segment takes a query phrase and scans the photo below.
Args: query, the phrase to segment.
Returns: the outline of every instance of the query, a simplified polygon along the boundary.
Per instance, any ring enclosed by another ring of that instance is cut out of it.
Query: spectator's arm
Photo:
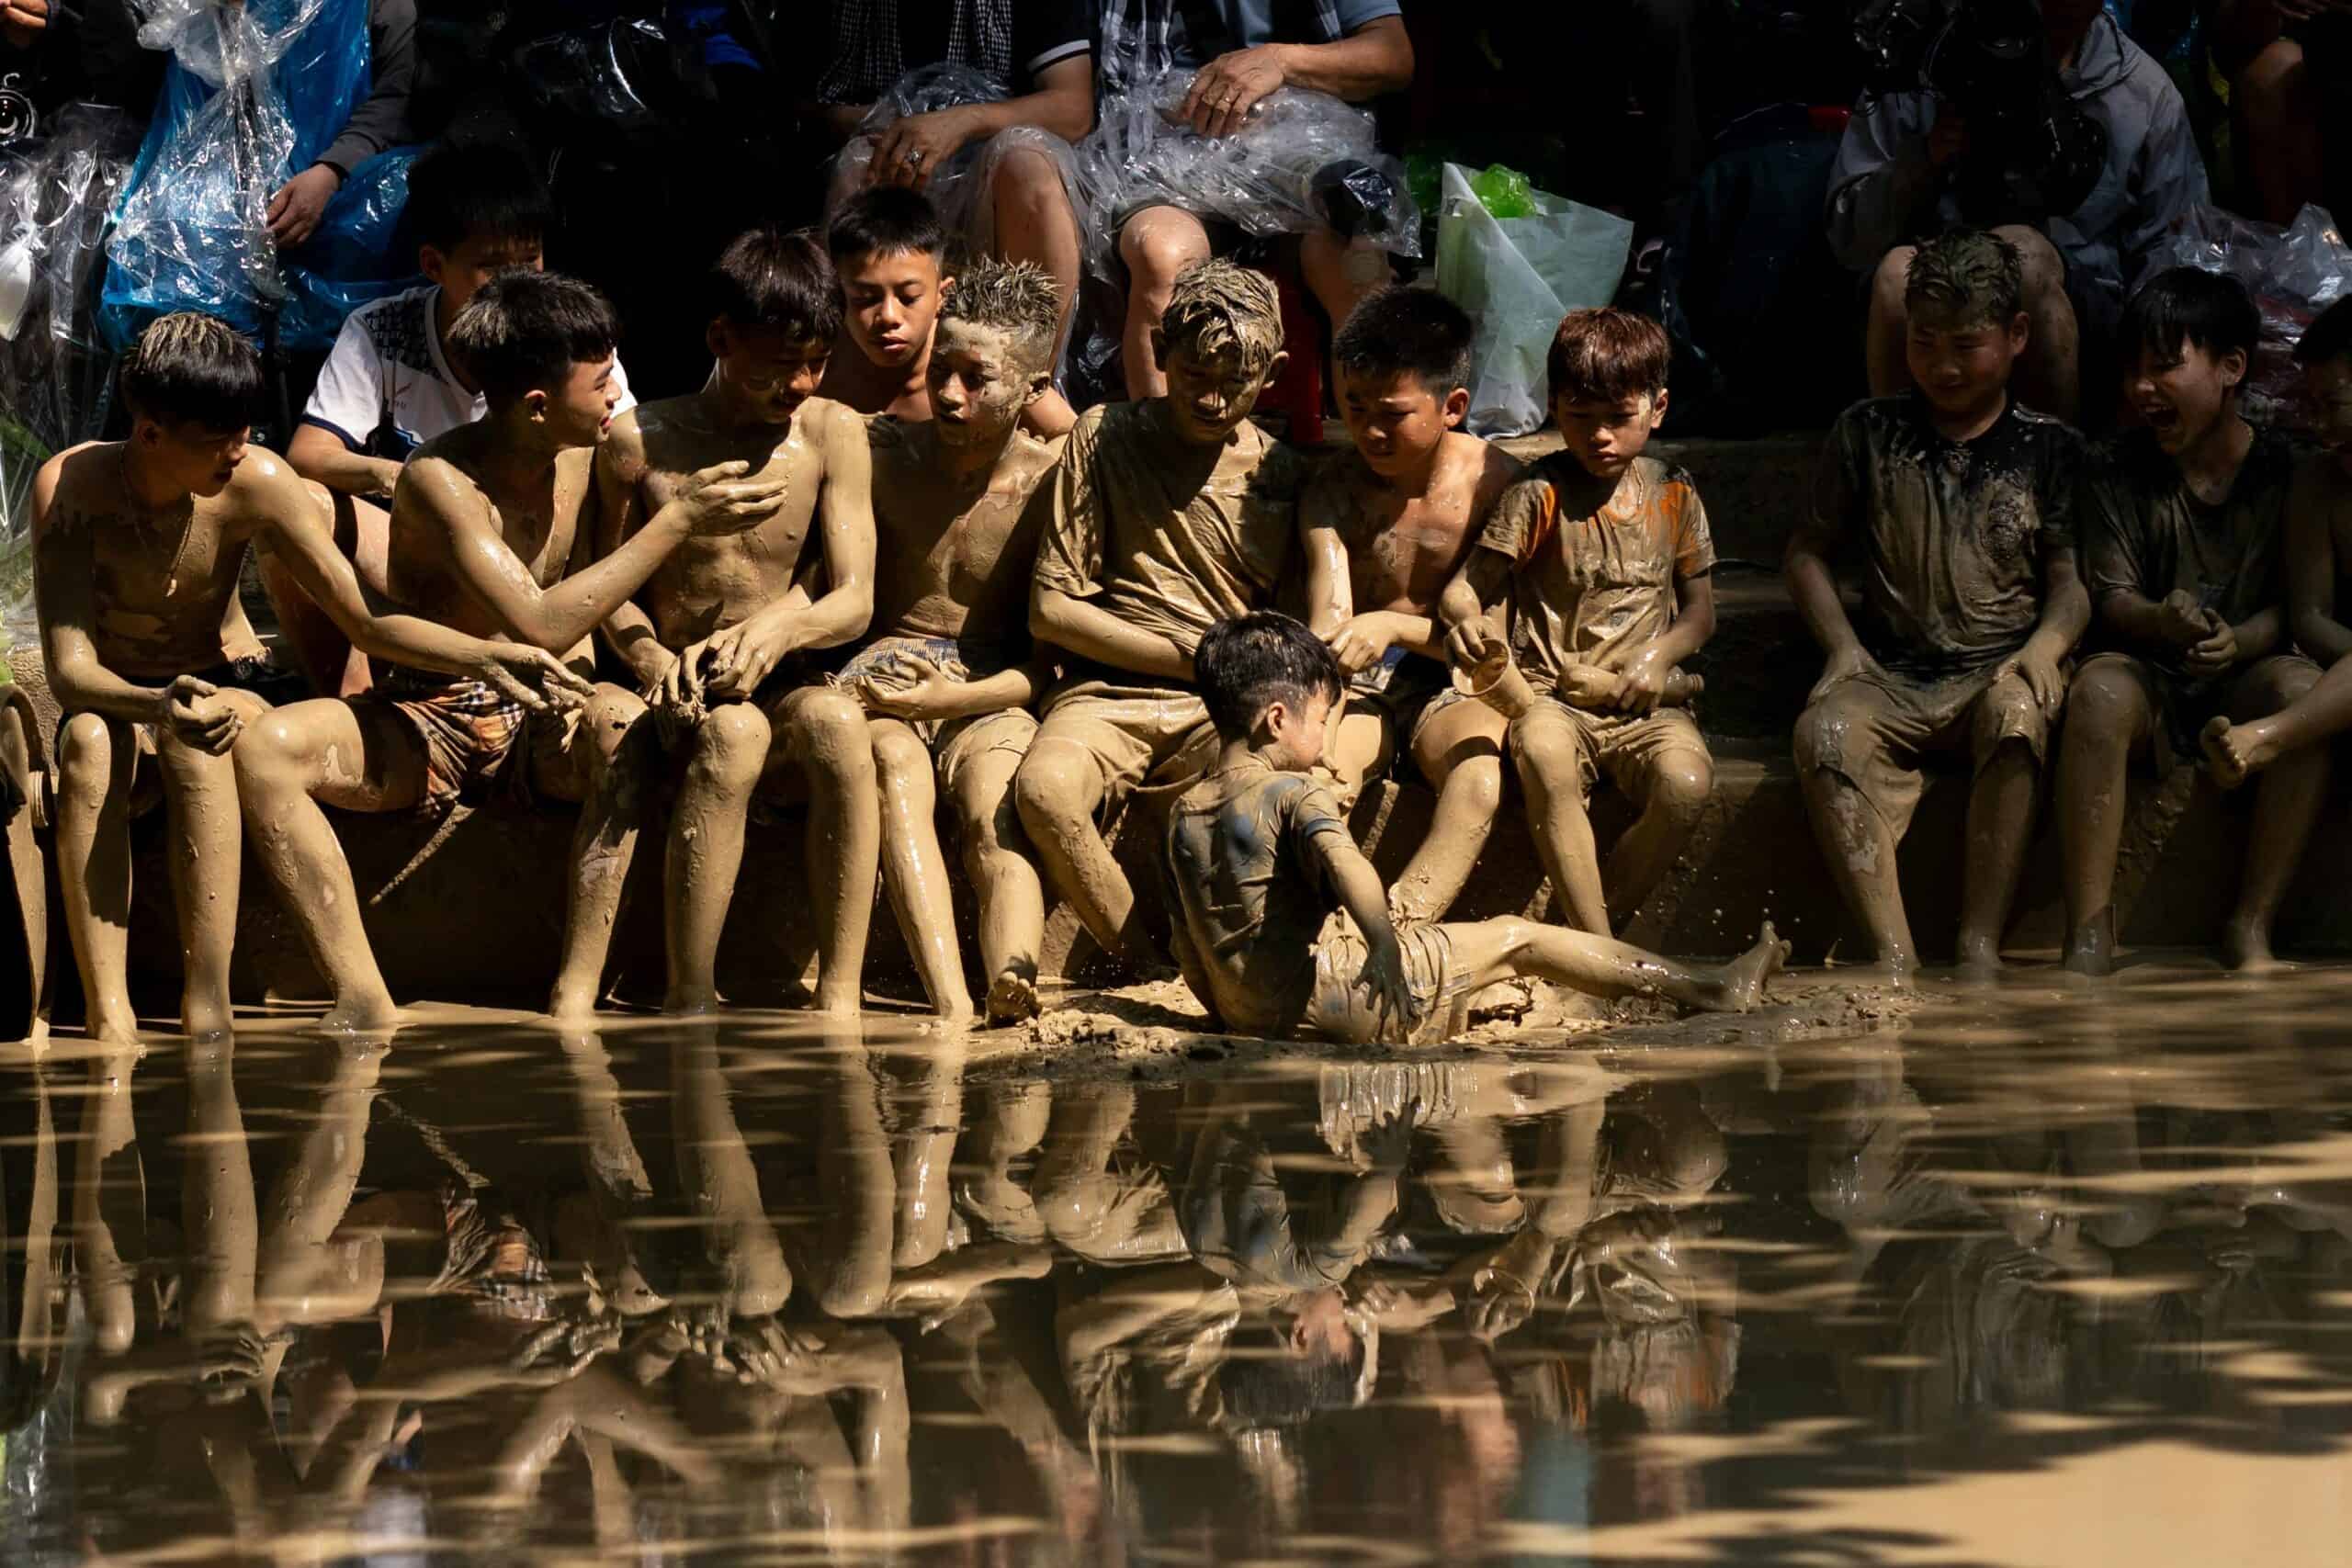
[[[1941,188],[1941,173],[1929,151],[1929,132],[1936,110],[1924,95],[1898,93],[1870,100],[1849,122],[1832,170],[1828,208],[1828,238],[1833,252],[1843,265],[1856,271],[1872,270],[1886,252],[1923,229]]]
[[[1392,16],[1373,20],[1344,38],[1329,43],[1272,45],[1279,52],[1285,85],[1322,91],[1350,102],[1360,102],[1410,87],[1415,73],[1415,55],[1401,17]]]
[[[388,501],[398,482],[401,464],[350,449],[338,434],[318,424],[305,423],[297,427],[287,450],[288,462],[297,473],[334,491]]]
[[[416,51],[417,9],[415,0],[371,0],[369,31],[371,85],[369,95],[356,109],[340,134],[318,160],[346,179],[351,171],[372,156],[413,139],[408,115],[417,71]]]
[[[1016,126],[1038,126],[1073,142],[1082,139],[1092,127],[1093,83],[1091,57],[1080,54],[1048,65],[1039,73],[1037,92],[998,103],[964,105],[899,118],[879,135],[868,167],[868,180],[876,185],[893,184],[920,188],[961,150]]]
[[[50,0],[0,0],[0,42],[28,51],[40,41],[50,24]]]
[[[297,473],[340,492],[389,500],[399,479],[401,464],[368,455],[364,449],[384,420],[381,368],[367,315],[356,312],[345,320],[329,356],[322,367],[286,455]]]
[[[2176,217],[2210,200],[2207,175],[2186,107],[2177,92],[2167,83],[2153,108],[2148,134],[2142,144],[2132,179],[2134,196],[2119,244],[2125,285],[2135,289]]]

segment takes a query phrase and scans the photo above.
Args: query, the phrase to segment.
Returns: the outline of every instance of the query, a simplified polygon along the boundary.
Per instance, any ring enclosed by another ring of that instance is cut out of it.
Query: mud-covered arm
[[[1319,513],[1320,495],[1311,491],[1302,502],[1298,532],[1305,557],[1306,621],[1310,630],[1326,640],[1354,615],[1350,556],[1337,523]]]
[[[1438,619],[1450,651],[1457,663],[1476,658],[1470,642],[1508,636],[1510,589],[1515,564],[1510,556],[1483,544],[1476,547],[1441,594]]]
[[[31,500],[35,591],[47,679],[62,709],[68,713],[86,711],[131,723],[165,720],[168,690],[142,685],[116,675],[100,660],[92,636],[96,615],[93,589],[97,517],[58,505],[57,491],[65,455],[51,458],[36,475]]]
[[[593,558],[606,559],[640,528],[645,519],[639,477],[643,473],[645,457],[633,410],[616,418],[607,441],[597,450],[594,466],[594,486],[596,512]],[[648,690],[659,683],[675,661],[677,654],[662,644],[650,615],[632,597],[624,599],[601,624],[602,637]]]
[[[2290,491],[2285,525],[2290,630],[2299,647],[2324,668],[2352,653],[2352,629],[2337,618],[2335,600],[2336,564],[2333,533],[2333,512],[2327,494],[2333,486],[2321,459],[2303,464]]]
[[[1091,480],[1100,416],[1083,417],[1069,437],[1062,458],[1048,479],[1051,512],[1040,543],[1031,601],[1030,629],[1034,637],[1110,667],[1188,684],[1193,678],[1191,651],[1156,633],[1135,626],[1101,605],[1104,519]]]
[[[408,463],[395,493],[391,525],[395,538],[408,526],[439,542],[449,571],[508,637],[561,657],[577,645],[632,595],[690,533],[689,513],[682,502],[667,504],[614,552],[544,590],[504,541],[491,505],[479,490],[442,458],[418,457]],[[594,518],[580,520],[593,528]]]
[[[838,647],[864,636],[871,621],[877,543],[872,500],[871,453],[863,419],[844,405],[829,404],[817,430],[823,456],[823,487],[817,505],[823,564],[821,582],[804,572],[790,591],[745,620],[746,637],[774,636],[775,658],[801,649]]]

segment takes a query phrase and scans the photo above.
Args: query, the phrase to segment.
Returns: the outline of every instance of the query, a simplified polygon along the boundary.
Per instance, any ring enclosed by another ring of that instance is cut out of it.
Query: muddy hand
[[[650,706],[671,715],[693,713],[704,701],[704,686],[710,645],[707,639],[690,645],[677,655],[647,698]]]
[[[593,694],[594,684],[542,649],[519,644],[492,644],[481,660],[478,676],[510,700],[532,711],[568,711],[583,707]]]
[[[2209,636],[2190,646],[2184,656],[2185,661],[2192,671],[2201,674],[2217,673],[2229,668],[2238,660],[2238,645],[2233,627],[2216,619]]]
[[[766,624],[755,618],[714,635],[708,641],[707,666],[703,676],[705,695],[723,699],[750,698],[792,648],[789,624]]]
[[[2013,674],[2025,684],[2037,705],[2046,716],[2054,716],[2063,704],[2065,689],[2065,679],[2058,662],[2029,649],[2021,650],[2004,663],[1996,672],[1996,680]]]
[[[1367,616],[1353,616],[1336,629],[1325,638],[1343,673],[1352,675],[1379,663],[1385,656],[1392,640]]]
[[[680,499],[687,513],[690,532],[697,536],[725,536],[743,532],[768,521],[780,509],[788,488],[786,479],[747,479],[751,465],[739,459],[700,469],[690,478]]]
[[[2166,638],[2182,647],[2188,647],[2211,636],[2214,627],[2207,613],[2195,595],[2185,590],[2174,590],[2159,604],[2160,630]]]
[[[1383,1034],[1392,1032],[1401,1020],[1404,1029],[1396,1032],[1408,1032],[1414,1021],[1413,999],[1404,974],[1401,950],[1392,931],[1385,936],[1367,935],[1367,954],[1352,985],[1366,993]]]
[[[1825,665],[1824,671],[1808,694],[1808,705],[1818,701],[1834,687],[1845,681],[1864,674],[1879,672],[1880,668],[1874,659],[1858,643],[1831,653]]]
[[[925,656],[908,654],[898,659],[885,675],[894,682],[886,688],[874,679],[863,683],[862,695],[867,709],[886,716],[911,721],[951,716],[945,710],[956,683],[946,671]]]
[[[185,675],[175,678],[166,690],[164,702],[165,722],[175,739],[191,747],[217,756],[226,752],[242,728],[242,716],[233,705],[221,700],[217,687],[194,676]]]
[[[1447,634],[1446,648],[1449,660],[1456,668],[1465,671],[1476,670],[1488,656],[1491,649],[1505,646],[1505,640],[1487,618],[1483,615],[1460,622]]]

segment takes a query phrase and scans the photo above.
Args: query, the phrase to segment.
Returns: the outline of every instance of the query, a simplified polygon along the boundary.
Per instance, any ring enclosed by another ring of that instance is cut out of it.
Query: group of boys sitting
[[[1062,300],[1035,266],[978,260],[948,272],[944,237],[911,192],[869,192],[821,240],[763,227],[730,243],[707,274],[708,381],[691,394],[626,408],[612,309],[587,285],[537,269],[537,219],[476,162],[417,169],[428,288],[353,320],[288,461],[247,443],[258,361],[224,323],[185,312],[156,321],[119,366],[130,435],[60,454],[35,486],[36,575],[49,679],[62,708],[55,841],[93,1032],[128,1036],[129,786],[148,750],[168,802],[190,1034],[223,1032],[244,842],[297,918],[347,1028],[384,1027],[395,1015],[326,807],[379,813],[541,795],[580,803],[553,1014],[592,1012],[640,826],[665,819],[668,1007],[706,1010],[754,796],[805,793],[820,1010],[854,1012],[877,875],[942,1015],[1033,1016],[1048,882],[1106,951],[1146,976],[1178,968],[1225,1028],[1355,1040],[1441,1037],[1481,988],[1514,975],[1716,1009],[1752,1007],[1786,952],[1770,931],[1727,968],[1684,966],[1610,940],[1676,859],[1713,784],[1683,665],[1713,632],[1712,540],[1690,476],[1643,454],[1666,409],[1667,337],[1652,321],[1607,309],[1570,314],[1549,362],[1563,451],[1528,468],[1464,432],[1472,323],[1435,293],[1394,288],[1365,300],[1334,337],[1338,401],[1352,446],[1316,465],[1249,417],[1283,360],[1280,302],[1263,276],[1219,260],[1186,271],[1152,340],[1166,395],[1088,411],[1057,447],[1022,428],[1050,380]],[[1915,964],[1891,860],[1928,750],[1970,745],[1977,765],[1962,958],[1994,964],[2070,655],[2090,615],[2074,564],[2079,514],[2110,653],[2086,664],[2061,766],[2077,965],[2102,964],[2126,755],[2199,738],[2232,781],[2273,761],[2233,950],[2254,961],[2324,783],[2324,753],[2303,744],[2352,712],[2329,682],[2266,724],[2243,725],[2312,686],[2277,602],[2281,512],[2313,521],[2346,485],[2235,414],[2256,318],[2227,279],[2168,273],[2133,308],[2142,430],[2087,469],[2072,432],[2009,403],[2004,385],[2025,335],[2017,254],[1995,236],[1958,233],[1913,263],[1909,346],[1919,393],[1855,408],[1832,434],[1814,518],[1790,546],[1790,585],[1831,658],[1796,741],[1824,848],[1891,970]],[[1507,752],[1567,926],[1514,919],[1446,925],[1498,810]],[[1344,807],[1369,777],[1406,755],[1439,793],[1433,826],[1390,894],[1349,837]],[[1174,952],[1155,940],[1101,825],[1147,783],[1179,790],[1161,850]],[[244,617],[237,587],[254,546],[316,698],[295,697]],[[967,990],[935,813],[944,794],[980,911],[982,1001]],[[2345,423],[2346,317],[2317,324],[2305,348]],[[1586,808],[1604,774],[1640,807],[1604,863]],[[1863,557],[1859,626],[1828,572],[1841,543]],[[2303,575],[2332,584],[2329,528],[2316,521]]]

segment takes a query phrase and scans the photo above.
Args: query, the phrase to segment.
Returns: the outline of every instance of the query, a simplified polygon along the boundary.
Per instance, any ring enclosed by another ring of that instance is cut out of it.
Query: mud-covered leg
[[[548,1010],[555,1019],[575,1021],[592,1014],[601,995],[604,972],[643,818],[653,753],[651,728],[643,702],[613,684],[599,684],[576,727],[561,766],[568,787],[552,793],[577,795],[582,806],[572,842],[561,960]]]
[[[741,866],[750,803],[773,750],[773,730],[768,716],[748,703],[730,703],[713,708],[692,734],[683,777],[671,815],[665,871],[666,935],[669,980],[665,1007],[674,1013],[706,1012],[719,1005],[715,976],[718,950]]]
[[[986,1007],[989,1023],[1015,1023],[1035,1017],[1039,1010],[1037,981],[1045,923],[1044,886],[1013,797],[1013,781],[1024,753],[1009,748],[990,750],[967,761],[951,780],[952,802],[959,822],[964,865],[978,897],[981,961],[989,980]]]
[[[2116,939],[2112,890],[2128,806],[2125,777],[2132,754],[2153,736],[2154,710],[2136,670],[2125,660],[2102,659],[2086,665],[2072,682],[2061,746],[2055,795],[2061,832],[2067,931],[2063,964],[2067,970],[2095,976],[2112,972]]]
[[[1713,792],[1713,758],[1702,748],[1678,747],[1648,760],[1638,785],[1643,810],[1611,851],[1602,876],[1606,901],[1612,920],[1621,924],[1633,917],[1679,856]]]
[[[2048,724],[2024,680],[2009,673],[1993,683],[1979,700],[1972,717],[1972,753],[1976,768],[1967,815],[1967,850],[1957,943],[1957,962],[1965,970],[1984,975],[1999,969],[2000,947],[2026,861],[2040,793],[2040,760],[2046,750]]]
[[[1544,704],[1511,724],[1510,744],[1526,797],[1529,824],[1554,889],[1555,897],[1568,923],[1579,930],[1606,934],[1610,930],[1608,908],[1598,861],[1598,848],[1588,812],[1585,743],[1571,719],[1555,705]]]
[[[2243,973],[2261,973],[2278,967],[2271,947],[2272,924],[2325,803],[2332,774],[2333,755],[2326,746],[2307,746],[2281,756],[2267,770],[2256,787],[2253,819],[2240,895],[2223,933],[2224,962]],[[2301,660],[2271,660],[2249,677],[2241,712],[2270,713],[2288,709],[2305,698],[2322,680],[2318,669]]]
[[[820,969],[816,1002],[818,1011],[842,1018],[856,1013],[863,1004],[862,975],[880,860],[880,816],[872,738],[863,707],[852,697],[834,689],[810,687],[790,694],[774,712],[785,739],[784,754],[807,774],[811,800],[806,840],[807,866],[817,922]]]
[[[211,1041],[228,1032],[233,1021],[228,980],[240,903],[243,831],[233,761],[228,754],[215,755],[187,746],[166,733],[158,739],[157,759],[164,782],[174,890],[184,963],[182,1028],[190,1038]],[[248,724],[267,711],[266,703],[243,692],[224,692],[221,697],[236,705]]]
[[[935,765],[929,747],[907,724],[895,718],[869,717],[881,809],[883,880],[924,988],[939,1016],[952,1020],[968,1019],[974,1012],[955,925],[951,882],[937,833]]]
[[[137,1025],[127,991],[127,945],[131,882],[128,817],[137,751],[132,731],[90,712],[69,716],[59,728],[56,846],[66,921],[85,998],[88,1033],[95,1039],[124,1043],[135,1038]]]
[[[1423,775],[1438,794],[1428,833],[1390,887],[1391,909],[1405,919],[1428,921],[1442,919],[1466,886],[1490,836],[1500,807],[1503,788],[1503,744],[1509,722],[1484,703],[1460,701],[1429,716],[1412,739],[1412,751]]]
[[[1762,1000],[1765,985],[1785,960],[1788,949],[1767,921],[1755,946],[1727,966],[1684,964],[1608,937],[1513,918],[1445,925],[1456,966],[1475,988],[1521,976],[1538,977],[1604,998],[1655,993],[1689,1009],[1714,1011],[1747,1011]]]
[[[1869,690],[1849,682],[1830,689],[1801,716],[1794,733],[1795,758],[1810,819],[1820,849],[1847,906],[1868,932],[1875,961],[1896,985],[1906,983],[1919,962],[1898,882],[1896,832],[1851,776],[1860,757],[1886,745],[1875,728],[1875,704]]]
[[[1094,758],[1080,743],[1042,734],[1016,772],[1013,791],[1019,815],[1046,874],[1102,947],[1140,973],[1156,973],[1164,964],[1136,917],[1133,889],[1094,820],[1106,793],[1102,773]]]

